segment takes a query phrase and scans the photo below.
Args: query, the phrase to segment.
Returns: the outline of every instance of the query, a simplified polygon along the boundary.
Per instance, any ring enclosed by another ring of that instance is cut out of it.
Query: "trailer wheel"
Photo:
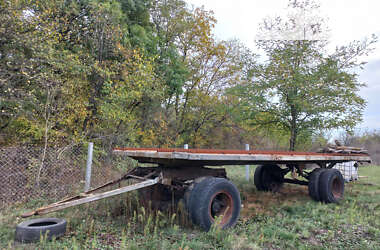
[[[257,190],[262,191],[264,191],[264,187],[262,181],[263,172],[264,167],[265,166],[261,165],[259,166],[255,169],[254,178],[254,183],[257,189]]]
[[[220,228],[226,228],[231,227],[235,225],[239,217],[241,204],[240,196],[239,192],[233,183],[224,178],[206,177],[199,182],[195,182],[193,187],[190,191],[186,206],[193,223],[208,231],[217,218],[220,219]]]
[[[278,191],[284,182],[284,177],[282,169],[277,165],[261,165],[256,168],[254,176],[254,182],[257,189],[257,190],[262,191],[270,191],[274,192]]]
[[[321,173],[327,169],[321,168],[317,168],[313,170],[310,175],[309,180],[308,186],[309,194],[315,201],[321,201],[319,192],[319,181]]]
[[[322,201],[326,203],[337,203],[341,200],[343,199],[344,193],[344,179],[340,171],[336,169],[328,169],[324,171],[320,174],[319,181],[319,193],[321,201]]]
[[[54,236],[57,238],[65,234],[66,228],[66,222],[64,219],[54,218],[40,218],[38,219],[34,219],[22,222],[16,226],[15,240],[19,242],[27,243],[39,241],[41,236],[45,236],[45,233],[49,240]]]

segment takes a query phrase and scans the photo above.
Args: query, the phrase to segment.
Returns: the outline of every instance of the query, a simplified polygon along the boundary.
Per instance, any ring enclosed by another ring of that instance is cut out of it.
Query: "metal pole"
[[[184,149],[188,149],[188,144],[184,144]]]
[[[245,168],[246,176],[246,180],[249,181],[250,166],[248,165],[246,165]],[[245,144],[245,150],[249,151],[250,150],[250,146],[249,144]]]
[[[90,189],[91,179],[91,169],[92,165],[93,149],[93,143],[91,142],[89,142],[88,147],[88,152],[86,168],[85,185],[84,192],[86,192]]]

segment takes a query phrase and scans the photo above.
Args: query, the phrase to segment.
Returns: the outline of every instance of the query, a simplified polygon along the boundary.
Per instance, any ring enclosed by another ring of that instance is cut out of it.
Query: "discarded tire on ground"
[[[189,192],[188,197],[186,200],[186,206],[193,223],[208,231],[216,219],[219,223],[220,227],[225,228],[231,227],[235,225],[239,217],[241,204],[240,196],[239,192],[233,183],[224,178],[206,177],[199,182],[195,182],[193,187]]]
[[[344,193],[344,179],[340,171],[336,169],[327,169],[320,174],[319,181],[319,190],[320,200],[326,203],[337,203],[341,200],[343,199]]]
[[[50,240],[53,236],[57,238],[65,234],[67,222],[63,219],[55,218],[40,218],[38,219],[34,219],[22,222],[16,226],[15,240],[19,242],[27,243],[31,242],[35,242],[40,240],[41,235],[47,239]]]
[[[311,173],[309,179],[308,187],[309,195],[316,201],[321,201],[319,187],[319,181],[321,173],[327,169],[321,168],[315,168]]]
[[[256,188],[260,191],[270,191],[275,192],[279,190],[282,185],[284,181],[284,178],[282,169],[277,165],[261,165],[256,168],[254,175],[254,181]]]

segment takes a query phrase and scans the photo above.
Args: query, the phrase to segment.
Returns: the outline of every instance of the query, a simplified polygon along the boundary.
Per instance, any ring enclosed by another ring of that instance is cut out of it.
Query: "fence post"
[[[188,149],[188,144],[184,144],[184,149]]]
[[[246,176],[246,180],[249,181],[250,167],[251,166],[247,165],[245,167]],[[245,144],[245,150],[248,151],[250,150],[250,146],[249,144]]]
[[[91,169],[92,165],[93,151],[93,143],[91,142],[89,142],[88,146],[88,150],[87,161],[86,168],[85,185],[84,192],[85,192],[89,191],[91,182]]]

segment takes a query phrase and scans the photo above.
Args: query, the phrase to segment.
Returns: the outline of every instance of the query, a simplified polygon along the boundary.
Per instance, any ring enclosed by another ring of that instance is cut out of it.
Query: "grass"
[[[68,222],[67,232],[64,237],[56,240],[47,241],[42,238],[39,243],[27,244],[22,244],[13,242],[15,226],[23,220],[18,216],[29,209],[48,203],[48,201],[36,201],[26,204],[17,204],[0,212],[0,249],[281,249],[285,248],[312,249],[380,249],[380,167],[369,166],[360,168],[359,174],[367,178],[361,178],[358,182],[346,184],[344,201],[339,204],[323,204],[312,201],[308,195],[307,187],[286,184],[277,194],[258,192],[252,183],[244,180],[245,171],[244,167],[228,167],[227,171],[230,178],[238,187],[241,193],[243,207],[238,224],[233,229],[223,230],[214,227],[208,232],[203,232],[191,225],[180,207],[173,211],[155,212],[138,206],[136,194],[127,194],[54,213],[48,216],[65,218]],[[251,168],[252,176],[255,168]]]

